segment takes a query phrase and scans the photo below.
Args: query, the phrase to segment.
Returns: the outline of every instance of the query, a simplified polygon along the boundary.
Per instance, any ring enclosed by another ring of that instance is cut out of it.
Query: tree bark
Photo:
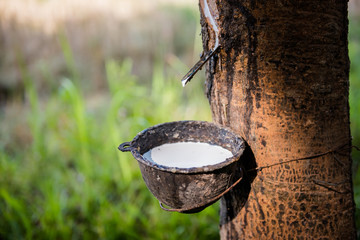
[[[349,124],[349,107],[348,103],[349,83],[349,64],[347,42],[348,21],[347,16],[347,1],[299,0],[279,0],[275,1],[255,0],[200,0],[201,23],[204,49],[208,51],[214,47],[218,35],[221,49],[206,66],[206,93],[209,100],[214,121],[229,127],[242,136],[249,145],[247,158],[241,158],[249,175],[238,188],[233,190],[221,200],[220,225],[221,239],[356,239],[351,171],[351,138]],[[205,13],[207,6],[220,32],[216,34],[209,18]],[[254,171],[253,159],[258,167]]]

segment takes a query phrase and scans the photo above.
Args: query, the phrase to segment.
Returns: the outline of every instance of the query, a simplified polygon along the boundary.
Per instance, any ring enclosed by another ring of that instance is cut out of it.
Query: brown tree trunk
[[[214,121],[231,128],[244,138],[249,145],[247,158],[243,159],[249,175],[239,188],[232,191],[221,200],[221,213],[220,232],[223,239],[354,239],[356,233],[354,221],[354,206],[352,188],[350,148],[351,144],[348,97],[349,85],[349,64],[347,42],[348,21],[347,16],[347,1],[299,0],[279,0],[275,1],[255,0],[200,0],[202,32],[204,49],[209,50],[213,48],[218,34],[221,49],[206,66],[207,74],[206,91],[210,103]],[[205,9],[208,8],[219,30],[217,35]],[[252,153],[259,171],[251,170]]]

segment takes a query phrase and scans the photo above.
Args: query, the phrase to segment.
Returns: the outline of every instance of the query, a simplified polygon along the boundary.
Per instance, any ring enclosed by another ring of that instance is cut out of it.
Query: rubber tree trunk
[[[249,145],[247,157],[243,159],[249,175],[240,186],[221,200],[220,225],[221,239],[355,239],[354,207],[352,186],[350,149],[351,144],[348,97],[349,89],[349,65],[347,41],[348,22],[346,1],[300,0],[279,0],[275,1],[249,0],[200,0],[200,5],[203,45],[207,51],[213,48],[218,36],[221,49],[206,67],[206,93],[210,103],[214,121],[231,128],[244,138]]]

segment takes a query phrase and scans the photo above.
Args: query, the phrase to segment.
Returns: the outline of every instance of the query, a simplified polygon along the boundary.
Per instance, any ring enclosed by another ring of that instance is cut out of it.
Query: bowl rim
[[[212,172],[218,170],[227,166],[239,160],[243,153],[245,149],[245,142],[243,138],[235,133],[229,128],[213,122],[201,121],[185,120],[183,121],[179,121],[167,122],[155,125],[144,130],[138,133],[130,143],[131,152],[134,158],[140,163],[159,170],[174,173],[190,174],[191,173],[203,173]],[[134,147],[141,136],[145,135],[148,131],[152,131],[160,127],[172,124],[185,124],[187,123],[200,124],[207,125],[211,125],[223,130],[231,134],[235,138],[241,141],[241,144],[239,145],[239,149],[236,154],[229,158],[227,158],[223,161],[219,163],[200,167],[184,168],[174,167],[170,167],[158,164],[145,158],[140,153],[138,148]]]

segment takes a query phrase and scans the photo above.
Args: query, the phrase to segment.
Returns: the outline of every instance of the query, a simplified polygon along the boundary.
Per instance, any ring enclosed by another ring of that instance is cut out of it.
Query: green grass
[[[353,139],[352,141],[352,145],[360,147],[360,27],[360,18],[354,18],[350,19],[349,32],[349,55],[351,63],[350,68],[350,93],[349,97],[350,109],[351,131]],[[352,156],[354,169],[354,173],[353,177],[354,181],[354,195],[356,206],[356,221],[358,232],[359,237],[360,235],[360,170],[360,151],[355,150],[355,147],[352,152]]]
[[[107,89],[94,93],[87,92],[86,80],[82,79],[75,65],[73,52],[65,34],[60,32],[58,43],[62,50],[67,67],[67,77],[51,76],[45,63],[42,67],[45,76],[51,87],[51,93],[44,96],[41,92],[41,86],[36,85],[37,79],[30,75],[22,56],[18,54],[17,64],[21,72],[25,87],[25,101],[16,99],[4,109],[0,109],[0,121],[7,124],[0,125],[0,239],[218,239],[218,204],[212,206],[200,213],[192,215],[165,212],[159,207],[159,203],[146,188],[136,161],[130,153],[122,153],[116,148],[120,143],[131,140],[139,132],[153,125],[169,121],[184,120],[211,120],[210,110],[203,92],[204,78],[199,74],[187,88],[182,88],[180,78],[189,68],[174,56],[166,62],[163,56],[155,57],[153,73],[146,82],[138,80],[132,73],[133,65],[130,59],[119,62],[109,59],[105,64]],[[194,52],[200,52],[199,41],[194,46]],[[176,47],[182,52],[184,47],[179,43]],[[193,12],[183,11],[186,17]]]
[[[155,65],[153,77],[150,84],[140,84],[135,76],[131,75],[132,64],[130,60],[120,63],[110,60],[106,64],[108,92],[97,106],[92,106],[76,84],[70,79],[62,79],[59,89],[44,101],[40,101],[35,86],[29,78],[26,85],[26,99],[29,105],[22,114],[31,133],[32,139],[28,145],[14,152],[7,149],[7,143],[3,144],[0,159],[0,172],[3,173],[0,179],[0,239],[7,239],[192,239],[218,239],[218,206],[211,207],[201,213],[190,216],[165,212],[161,210],[156,200],[146,188],[136,162],[130,154],[120,153],[116,148],[120,143],[131,140],[138,132],[155,124],[173,120],[194,119],[210,120],[210,112],[205,98],[202,93],[202,82],[198,79],[193,81],[190,88],[183,89],[179,80],[174,76],[165,76],[163,63],[159,60]]]

